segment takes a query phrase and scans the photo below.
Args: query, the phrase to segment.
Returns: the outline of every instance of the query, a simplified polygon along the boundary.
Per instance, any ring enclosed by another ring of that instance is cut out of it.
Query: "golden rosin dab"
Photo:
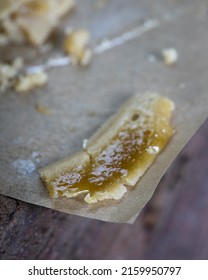
[[[120,199],[127,190],[126,186],[134,186],[139,179],[153,162],[158,154],[164,147],[174,132],[170,124],[170,119],[174,106],[170,100],[157,94],[150,94],[136,95],[126,102],[116,114],[102,127],[101,127],[89,141],[85,150],[75,155],[40,170],[41,177],[45,182],[51,196],[55,198],[60,196],[73,197],[83,194],[85,195],[84,199],[88,204],[107,199]]]

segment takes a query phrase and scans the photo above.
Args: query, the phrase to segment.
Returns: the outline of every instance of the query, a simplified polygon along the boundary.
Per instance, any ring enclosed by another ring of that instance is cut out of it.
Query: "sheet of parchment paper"
[[[51,69],[49,73],[49,82],[46,87],[36,90],[32,93],[20,95],[14,92],[8,92],[0,97],[0,193],[17,199],[69,213],[112,222],[133,222],[142,208],[151,197],[162,175],[178,153],[207,117],[208,107],[208,28],[207,1],[164,1],[139,1],[135,0],[125,1],[105,1],[105,5],[96,5],[95,1],[77,1],[77,7],[75,12],[64,20],[63,26],[86,27],[92,32],[92,45],[104,37],[112,37],[141,24],[145,20],[150,19],[157,20],[158,26],[127,43],[94,57],[90,66],[84,69],[79,67],[69,66]],[[120,106],[125,100],[137,92],[142,93],[147,90],[156,91],[163,95],[170,97],[175,103],[176,108],[173,117],[173,124],[177,132],[167,147],[159,156],[134,189],[127,194],[120,202],[110,203],[106,205],[88,206],[75,199],[50,199],[47,191],[41,182],[38,172],[39,168],[73,153],[81,149],[83,139],[89,138]],[[178,51],[179,57],[178,62],[174,65],[169,67],[164,64],[160,55],[162,48],[173,47]],[[43,60],[61,53],[58,47],[45,54],[34,55],[32,63],[39,63]],[[1,57],[15,56],[19,53],[25,53],[25,49],[20,47],[16,49],[1,49],[0,53]],[[50,109],[51,114],[45,116],[36,111],[35,107],[38,102]],[[26,51],[32,51],[27,46]]]

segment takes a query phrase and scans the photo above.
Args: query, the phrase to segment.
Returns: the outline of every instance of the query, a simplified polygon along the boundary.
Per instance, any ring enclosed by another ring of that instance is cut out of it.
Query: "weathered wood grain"
[[[157,204],[162,206],[158,224],[151,236],[151,240],[142,257],[150,259],[208,259],[208,246],[207,242],[208,228],[207,220],[208,214],[208,120],[194,137],[188,144],[169,170],[163,181],[161,183],[158,190],[158,195],[156,195]]]

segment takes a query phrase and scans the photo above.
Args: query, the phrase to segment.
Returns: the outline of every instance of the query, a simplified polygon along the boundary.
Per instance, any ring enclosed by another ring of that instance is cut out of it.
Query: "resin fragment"
[[[170,139],[174,132],[170,120],[174,106],[173,102],[166,98],[154,93],[149,93],[142,95],[137,94],[125,103],[116,114],[109,119],[84,145],[84,150],[78,154],[48,166],[40,170],[40,174],[52,198],[64,196],[69,197],[83,196],[86,203],[95,203],[99,201],[112,199],[117,200],[121,199],[126,192],[128,187],[133,187],[153,162],[159,153],[165,146]]]

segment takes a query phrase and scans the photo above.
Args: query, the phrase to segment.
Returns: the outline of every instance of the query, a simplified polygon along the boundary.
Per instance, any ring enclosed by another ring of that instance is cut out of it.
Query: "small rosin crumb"
[[[84,29],[79,29],[75,30],[70,30],[66,32],[66,35],[64,39],[64,43],[63,45],[65,53],[70,56],[74,64],[79,64],[83,66],[88,65],[90,62],[92,56],[92,52],[90,48],[89,47],[90,35],[89,31],[88,31]]]
[[[16,80],[19,73],[22,69],[24,65],[23,59],[20,57],[18,57],[9,63],[0,63],[0,93],[3,93],[12,88],[15,83]]]
[[[75,5],[75,0],[0,0],[0,12],[1,16],[0,23],[0,46],[3,45],[3,46],[8,45],[11,43],[16,43],[20,44],[29,43],[36,46],[40,46],[45,43],[52,33],[59,25],[61,20],[64,16],[70,12]],[[3,7],[6,6],[6,9]]]
[[[34,89],[38,87],[44,86],[48,81],[48,77],[47,73],[46,73],[42,71],[36,73],[30,74],[29,74],[22,76],[18,79],[16,84],[15,86],[15,90],[18,92],[27,92]]]
[[[178,53],[176,49],[174,48],[165,48],[167,49],[163,49],[162,52],[162,57],[165,64],[169,66],[175,64],[177,62],[178,58]]]
[[[44,105],[40,103],[36,103],[35,108],[37,112],[43,115],[47,116],[51,114],[52,113],[49,107],[47,107]]]

